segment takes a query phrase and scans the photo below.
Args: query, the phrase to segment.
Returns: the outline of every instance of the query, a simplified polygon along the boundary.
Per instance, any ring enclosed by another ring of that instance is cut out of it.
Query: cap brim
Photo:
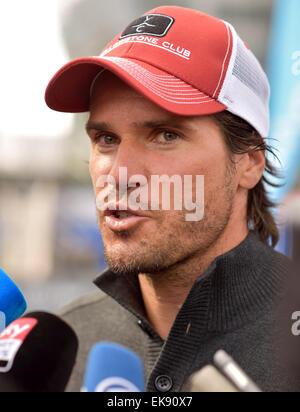
[[[206,94],[186,83],[180,79],[148,64],[138,60],[116,57],[87,57],[74,60],[63,67],[57,72],[50,82],[46,90],[45,99],[47,104],[51,109],[62,112],[76,113],[89,111],[90,98],[92,86],[97,75],[104,69],[110,71],[147,98],[164,109],[177,115],[190,116],[212,114],[226,110],[227,107]]]

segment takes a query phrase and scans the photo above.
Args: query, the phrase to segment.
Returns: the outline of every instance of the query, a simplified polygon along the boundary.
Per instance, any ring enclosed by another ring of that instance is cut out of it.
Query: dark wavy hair
[[[270,200],[266,188],[266,184],[275,187],[280,187],[280,184],[275,184],[271,182],[269,176],[278,178],[280,175],[278,171],[266,155],[266,160],[265,171],[261,179],[255,187],[249,191],[248,196],[247,214],[248,226],[253,228],[259,235],[262,241],[267,244],[271,243],[274,248],[279,241],[279,232],[272,211],[277,205]],[[278,159],[271,146],[267,145],[267,139],[265,139],[247,122],[239,117],[226,111],[212,115],[224,135],[227,146],[231,154],[243,154],[258,151],[263,151],[272,155]]]

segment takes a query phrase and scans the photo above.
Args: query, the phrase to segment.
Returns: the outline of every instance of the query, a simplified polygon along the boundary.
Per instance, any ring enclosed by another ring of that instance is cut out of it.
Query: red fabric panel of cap
[[[149,64],[183,80],[189,84],[213,98],[217,99],[224,81],[232,53],[232,33],[228,26],[222,21],[201,12],[183,8],[167,6],[152,10],[145,15],[155,15],[156,13],[174,18],[174,22],[164,37],[158,37],[145,34],[128,36],[120,40],[120,34],[108,46],[117,46],[121,40],[122,45],[114,47],[110,51],[107,46],[105,57],[120,57],[138,60]]]

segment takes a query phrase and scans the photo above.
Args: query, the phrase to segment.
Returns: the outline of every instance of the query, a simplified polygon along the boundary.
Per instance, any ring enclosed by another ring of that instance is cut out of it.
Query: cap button
[[[170,391],[173,386],[173,383],[172,378],[166,375],[160,375],[162,376],[158,376],[155,381],[155,385],[156,389],[160,392],[166,392]]]

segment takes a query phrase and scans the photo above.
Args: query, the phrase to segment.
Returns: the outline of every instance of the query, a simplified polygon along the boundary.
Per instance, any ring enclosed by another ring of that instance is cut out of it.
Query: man
[[[276,321],[275,309],[280,298],[288,264],[287,259],[274,251],[269,242],[275,245],[278,239],[278,232],[270,210],[272,204],[268,199],[264,186],[267,179],[263,172],[275,173],[265,154],[269,129],[269,84],[261,66],[230,24],[197,11],[176,7],[159,7],[134,21],[106,47],[100,56],[78,59],[64,66],[52,79],[46,91],[46,102],[52,109],[67,112],[90,112],[86,128],[91,144],[90,171],[97,201],[97,216],[103,239],[108,269],[96,279],[95,284],[104,292],[83,298],[63,310],[62,315],[75,328],[80,340],[80,353],[69,388],[72,392],[80,389],[88,353],[94,343],[102,340],[121,343],[140,355],[144,363],[147,391],[170,392],[187,391],[189,376],[211,362],[217,349],[225,349],[264,391],[277,391],[289,389],[287,376],[281,369],[275,350],[277,343],[273,337]],[[187,176],[203,177],[204,187],[191,185],[189,195],[195,207],[199,207],[199,219],[189,220],[187,203],[180,209],[174,206],[179,194],[175,187],[170,193],[170,209],[163,211],[161,195],[157,207],[152,208],[154,176],[176,177],[179,182],[186,182]],[[124,198],[142,187],[146,187],[140,209],[124,207]],[[115,187],[116,200],[106,200],[112,190],[104,191],[103,181]],[[122,174],[125,170],[127,178],[125,188]]]

